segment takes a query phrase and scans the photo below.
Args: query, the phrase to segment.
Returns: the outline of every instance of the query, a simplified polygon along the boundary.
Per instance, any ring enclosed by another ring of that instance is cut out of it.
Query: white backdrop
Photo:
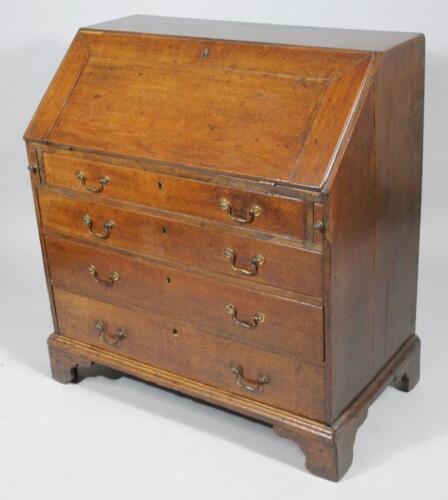
[[[448,403],[446,383],[447,332],[448,232],[444,218],[447,213],[446,186],[448,181],[446,152],[448,104],[446,81],[448,76],[447,0],[339,0],[213,1],[63,0],[0,0],[0,487],[0,498],[8,500],[61,499],[218,499],[369,498],[447,499],[448,487],[445,481],[448,440]],[[304,472],[303,456],[292,442],[274,436],[271,429],[125,377],[114,380],[101,376],[87,378],[78,385],[61,386],[50,379],[45,340],[52,328],[22,138],[27,124],[78,27],[136,13],[288,24],[425,32],[427,39],[427,63],[423,205],[417,331],[423,339],[422,381],[409,395],[388,388],[370,411],[368,419],[358,433],[353,467],[340,484],[327,483]]]

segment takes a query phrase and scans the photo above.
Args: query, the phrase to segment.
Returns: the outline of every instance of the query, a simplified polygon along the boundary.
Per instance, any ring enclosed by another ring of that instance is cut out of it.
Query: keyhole
[[[166,277],[166,281],[168,284],[171,283],[171,278],[170,277]]]
[[[207,59],[209,51],[209,50],[210,49],[206,48],[202,51],[201,55],[201,59]]]
[[[167,234],[168,232],[168,228],[166,226],[162,226],[161,230],[163,234]]]
[[[179,334],[177,329],[175,328],[173,328],[172,331],[172,333],[174,337],[178,337]]]
[[[157,183],[159,191],[160,190],[164,189],[163,188],[163,184],[162,181],[158,181]]]

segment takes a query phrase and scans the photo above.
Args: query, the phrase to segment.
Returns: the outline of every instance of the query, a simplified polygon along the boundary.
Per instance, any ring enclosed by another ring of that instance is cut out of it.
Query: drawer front
[[[323,368],[300,363],[289,358],[284,358],[243,345],[235,341],[208,335],[183,324],[178,324],[173,320],[145,314],[84,297],[59,289],[54,289],[59,331],[62,335],[88,343],[220,388],[258,400],[285,410],[319,420],[324,420],[324,395]],[[238,385],[235,367],[231,372],[230,365],[240,366],[241,378]],[[257,379],[260,375],[269,377],[269,383],[264,379]]]
[[[306,206],[304,202],[287,198],[228,188],[218,185],[131,168],[81,159],[73,156],[44,153],[44,165],[47,184],[89,193],[98,198],[111,198],[227,223],[231,225],[288,235],[301,240],[306,240]]]
[[[89,246],[53,237],[45,236],[51,279],[53,284],[74,288],[103,299],[131,304],[147,309],[156,314],[179,319],[218,335],[235,338],[241,342],[284,355],[293,356],[312,362],[323,362],[323,321],[322,308],[293,300],[278,297],[186,272]]]
[[[100,243],[104,245],[136,252],[146,255],[177,262],[232,276],[242,277],[247,283],[256,282],[317,297],[322,297],[322,257],[320,253],[267,242],[197,225],[180,223],[174,220],[133,211],[114,208],[110,206],[58,195],[49,191],[41,190],[39,194],[39,202],[43,227],[62,234]],[[114,225],[108,232],[103,226],[108,221],[113,221]],[[85,220],[87,214],[91,219]]]

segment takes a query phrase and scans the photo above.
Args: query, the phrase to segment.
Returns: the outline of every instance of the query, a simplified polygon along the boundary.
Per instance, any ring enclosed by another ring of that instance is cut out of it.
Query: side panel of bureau
[[[375,370],[379,370],[411,334],[415,333],[421,200],[423,142],[425,39],[420,36],[385,53],[375,83],[377,97],[375,113],[376,119],[376,158],[377,162],[376,193],[377,219],[375,257],[375,339],[373,356]]]
[[[326,343],[329,374],[328,379],[331,398],[331,421],[335,421],[367,384],[415,331],[422,158],[424,52],[424,38],[418,37],[383,54],[376,77],[333,183],[330,188],[328,212],[329,229],[325,250],[327,258],[326,327]]]
[[[164,319],[87,298],[55,288],[55,297],[60,334],[103,348],[200,381],[277,407],[320,420],[324,419],[323,380],[323,369],[260,351],[233,341],[205,334],[184,324],[178,325],[174,329],[172,319]],[[239,386],[230,368],[231,364],[239,366],[247,381],[255,381],[260,374],[269,375],[269,382],[255,390],[249,391]],[[126,336],[121,342],[116,342],[119,329],[126,329]],[[100,337],[101,333],[95,326],[101,321],[103,336],[103,342]]]
[[[326,355],[331,361],[328,367],[332,370],[329,377],[332,412],[332,419],[335,420],[373,376],[372,350],[374,319],[373,315],[375,222],[374,183],[375,176],[374,153],[374,93],[370,92],[332,186],[329,201],[329,229],[326,249],[330,264],[328,280],[329,295],[326,304],[326,345],[332,352]]]
[[[150,262],[62,239],[47,236],[45,240],[48,254],[51,279],[54,284],[69,288],[73,287],[91,295],[118,303],[132,304],[160,315],[185,321],[200,328],[227,337],[231,337],[248,344],[288,356],[297,356],[309,362],[321,363],[323,359],[323,316],[321,307],[271,295]],[[234,307],[234,320],[228,310],[229,304]],[[263,321],[256,322],[255,316],[263,315]],[[95,277],[88,269],[95,265]],[[241,325],[240,320],[252,326],[248,328]],[[117,280],[111,279],[116,272]]]

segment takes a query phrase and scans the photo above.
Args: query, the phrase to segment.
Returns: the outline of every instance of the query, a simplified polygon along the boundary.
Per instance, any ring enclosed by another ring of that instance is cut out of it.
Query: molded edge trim
[[[48,339],[48,345],[57,349],[64,350],[75,357],[110,367],[164,387],[178,391],[259,420],[291,430],[317,436],[323,439],[333,441],[344,426],[350,423],[357,414],[363,413],[406,365],[416,350],[420,350],[420,339],[414,334],[405,343],[344,413],[331,425],[312,420],[271,406],[173,373],[133,359],[92,346],[88,344],[53,333]]]

